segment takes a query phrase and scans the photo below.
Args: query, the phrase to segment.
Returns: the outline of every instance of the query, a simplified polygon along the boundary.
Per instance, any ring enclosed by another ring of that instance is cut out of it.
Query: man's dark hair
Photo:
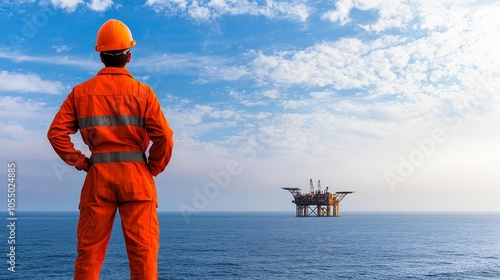
[[[101,52],[100,55],[105,66],[106,67],[124,67],[127,63],[127,55],[129,52],[128,48],[124,50],[110,51],[105,52]]]

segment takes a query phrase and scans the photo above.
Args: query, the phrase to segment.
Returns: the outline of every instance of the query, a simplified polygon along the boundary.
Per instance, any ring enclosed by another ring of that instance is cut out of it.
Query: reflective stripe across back
[[[140,152],[112,152],[108,153],[100,153],[92,154],[90,158],[90,161],[93,165],[95,163],[118,162],[124,162],[137,161],[146,162],[146,157],[144,153]]]
[[[141,127],[145,127],[145,123],[144,118],[135,116],[127,115],[114,115],[112,116],[94,116],[83,118],[78,119],[78,124],[80,129],[95,126],[123,126],[128,125]]]

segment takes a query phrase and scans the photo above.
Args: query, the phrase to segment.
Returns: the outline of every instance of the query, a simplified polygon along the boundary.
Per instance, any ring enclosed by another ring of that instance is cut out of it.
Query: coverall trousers
[[[78,256],[75,262],[74,280],[81,280],[99,279],[101,267],[105,257],[114,221],[115,215],[118,210],[121,219],[122,227],[130,268],[130,279],[145,280],[158,279],[157,266],[157,257],[159,246],[159,230],[157,212],[156,191],[154,191],[153,197],[147,198],[153,192],[147,191],[143,192],[136,184],[112,184],[105,179],[110,176],[115,177],[112,171],[124,170],[119,166],[124,166],[126,170],[135,167],[145,173],[145,163],[131,162],[129,163],[109,163],[92,165],[88,173],[82,191],[80,202],[80,213],[77,232],[78,238],[77,250]],[[131,195],[137,197],[141,193],[145,193],[144,201],[137,198],[129,199]],[[145,187],[151,186],[146,182]]]

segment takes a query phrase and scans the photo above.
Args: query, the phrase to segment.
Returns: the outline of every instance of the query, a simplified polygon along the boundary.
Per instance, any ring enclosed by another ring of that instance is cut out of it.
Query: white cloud
[[[11,123],[31,123],[35,120],[40,121],[44,120],[47,121],[50,115],[45,107],[46,105],[44,102],[28,99],[18,96],[0,96],[0,120]],[[37,122],[35,126],[39,125]]]
[[[287,154],[316,156],[321,157],[335,150],[364,150],[389,142],[391,147],[404,146],[400,142],[402,137],[411,137],[416,133],[439,125],[439,120],[435,120],[438,113],[430,110],[441,103],[438,98],[423,98],[419,100],[395,101],[352,99],[325,92],[311,92],[314,98],[290,99],[280,93],[275,100],[263,102],[258,99],[264,97],[260,91],[252,92],[239,92],[231,88],[228,94],[246,108],[238,109],[224,108],[224,104],[210,105],[172,106],[165,111],[171,125],[176,128],[176,139],[189,144],[191,148],[199,151],[212,147],[236,157],[247,152],[249,146],[259,150],[259,157],[283,156]],[[267,106],[265,110],[254,108],[259,101],[261,106]],[[234,102],[227,101],[234,106]]]
[[[275,99],[278,98],[280,93],[279,92],[277,89],[269,89],[262,92],[263,97],[264,96],[271,99]]]
[[[67,52],[71,50],[71,47],[70,47],[66,45],[53,45],[52,48],[55,49],[56,52],[59,53],[63,52]]]
[[[35,74],[28,74],[10,73],[6,71],[0,71],[0,91],[7,92],[35,93],[40,93],[57,94],[61,93],[64,88],[64,86],[61,82],[57,81],[50,81],[44,80],[39,76]]]
[[[241,104],[247,107],[251,107],[264,105],[268,104],[268,102],[262,99],[262,95],[257,93],[253,93],[245,91],[241,91],[234,89],[230,89],[228,92],[228,96],[232,98]]]
[[[414,37],[410,34],[398,35],[380,35],[377,39],[363,40],[355,38],[344,38],[331,42],[321,42],[305,49],[294,51],[282,51],[271,54],[256,53],[253,60],[246,66],[248,73],[263,85],[283,87],[300,86],[306,88],[323,88],[327,90],[341,92],[347,90],[358,92],[366,98],[389,95],[412,99],[423,94],[451,100],[457,103],[463,103],[469,98],[478,99],[477,91],[485,91],[483,84],[484,79],[498,71],[496,65],[500,64],[500,56],[495,47],[499,43],[500,30],[491,25],[498,12],[494,9],[481,9],[472,14],[457,12],[445,29],[430,32],[424,36],[420,34]],[[483,106],[488,102],[485,98]]]
[[[200,82],[205,82],[208,80],[228,80],[230,81],[239,79],[247,75],[246,69],[242,66],[231,66],[231,61],[223,57],[205,56],[187,53],[188,54],[166,54],[156,55],[149,57],[142,58],[135,63],[130,64],[130,69],[139,69],[147,73],[155,79],[162,79],[158,76],[171,73],[187,75],[198,76],[201,78]]]
[[[208,1],[188,0],[147,0],[146,5],[158,12],[162,12],[168,15],[181,15],[186,16],[196,21],[208,21],[226,15],[234,16],[241,15],[264,16],[270,18],[279,18],[292,20],[300,22],[306,22],[312,10],[307,6],[305,1],[265,1],[265,4],[260,4],[256,2],[245,0],[241,1],[231,0],[212,0]]]
[[[350,10],[354,7],[354,3],[353,0],[339,0],[335,5],[336,10],[326,12],[322,15],[321,19],[328,20],[334,22],[339,22],[340,25],[344,25],[352,20],[349,18],[349,14]]]
[[[188,13],[191,18],[196,19],[201,21],[205,21],[210,19],[211,15],[210,11],[207,7],[201,6],[199,5],[197,1],[193,1],[191,4],[189,10],[188,8]]]
[[[106,10],[112,6],[113,5],[113,1],[111,0],[91,0],[87,5],[90,9],[95,11],[102,12]]]
[[[188,0],[147,0],[145,4],[147,6],[148,6],[152,8],[157,12],[162,12],[166,11],[173,12],[180,12],[186,9],[188,5]]]
[[[78,5],[79,5],[85,2],[82,0],[51,0],[51,2],[54,7],[63,9],[70,13],[75,11]]]
[[[2,158],[8,158],[9,160],[28,159],[32,159],[41,160],[55,157],[46,139],[46,130],[55,113],[54,110],[48,109],[45,102],[18,96],[0,96],[0,146],[6,148],[0,150],[0,154]]]
[[[20,124],[7,123],[0,121],[0,145],[5,148],[0,150],[0,156],[7,160],[12,160],[16,161],[21,160],[33,160],[38,161],[50,159],[55,159],[58,155],[51,151],[51,147],[46,139],[46,132],[39,129],[37,130],[28,130]],[[35,173],[36,168],[35,166],[34,173]]]
[[[243,119],[243,112],[229,108],[225,108],[223,109],[206,105],[195,105],[191,107],[187,106],[176,106],[167,108],[166,112],[170,123],[179,129],[180,138],[181,137],[186,140],[188,138],[197,139],[204,135],[211,133],[215,133],[222,128],[235,127],[237,123]]]
[[[284,85],[299,85],[319,87],[330,86],[338,90],[357,88],[368,88],[379,82],[393,83],[397,78],[398,67],[405,67],[405,65],[394,65],[401,58],[392,54],[399,49],[398,45],[404,43],[404,38],[398,38],[389,36],[370,42],[366,42],[353,38],[342,39],[336,42],[327,42],[319,43],[306,49],[293,52],[289,51],[279,52],[273,55],[266,55],[259,53],[251,63],[249,67],[258,79],[263,82],[276,83]]]
[[[464,24],[463,18],[479,9],[498,9],[499,5],[488,1],[477,1],[473,0],[457,1],[450,0],[440,1],[414,0],[393,1],[371,0],[341,0],[336,3],[334,10],[324,12],[321,19],[344,25],[353,21],[350,15],[351,10],[355,8],[364,11],[369,11],[376,12],[378,17],[374,23],[359,26],[367,31],[382,32],[392,29],[407,31],[423,30],[432,31],[438,31],[452,27],[456,24]]]
[[[96,56],[95,60],[83,59],[75,58],[68,56],[37,56],[27,55],[20,53],[14,52],[4,49],[0,49],[0,58],[4,58],[16,62],[31,62],[47,64],[56,65],[61,65],[73,67],[77,67],[82,69],[96,71],[100,69],[102,65]]]
[[[83,0],[50,0],[51,4],[56,8],[60,8],[64,10],[69,13],[73,12],[77,9],[79,5],[84,4],[91,10],[94,11],[99,12],[103,12],[110,8],[113,4],[113,0],[91,0],[87,2]]]

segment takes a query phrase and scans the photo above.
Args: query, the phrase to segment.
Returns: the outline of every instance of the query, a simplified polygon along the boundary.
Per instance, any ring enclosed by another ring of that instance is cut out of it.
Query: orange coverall
[[[163,114],[157,97],[150,87],[134,79],[130,72],[124,68],[104,67],[96,76],[81,84],[74,87],[56,115],[48,131],[48,138],[55,151],[67,164],[88,172],[81,193],[79,206],[80,212],[77,234],[78,240],[74,279],[98,279],[110,237],[116,211],[119,211],[129,262],[131,279],[157,279],[157,257],[159,246],[159,228],[156,210],[157,206],[157,193],[153,177],[163,171],[170,160],[173,144],[173,133]],[[78,130],[92,154],[89,159],[80,151],[75,149],[69,135],[75,134]],[[149,145],[149,138],[153,143],[149,150],[149,156],[146,160],[145,153]]]

